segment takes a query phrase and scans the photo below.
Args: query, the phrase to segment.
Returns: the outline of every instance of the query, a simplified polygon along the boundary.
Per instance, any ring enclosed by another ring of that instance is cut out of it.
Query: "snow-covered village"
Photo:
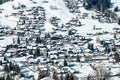
[[[0,0],[0,80],[120,80],[120,0]]]

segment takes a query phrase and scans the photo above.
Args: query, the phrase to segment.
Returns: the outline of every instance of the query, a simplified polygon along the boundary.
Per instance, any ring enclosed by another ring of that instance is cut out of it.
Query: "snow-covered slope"
[[[114,32],[113,28],[119,28],[120,26],[116,23],[101,23],[96,19],[92,19],[91,16],[93,14],[98,14],[93,11],[89,11],[84,9],[84,7],[80,7],[79,9],[81,13],[70,13],[68,8],[65,5],[64,0],[13,0],[15,1],[10,1],[5,3],[1,5],[0,6],[0,25],[5,26],[9,26],[7,27],[13,28],[17,27],[17,22],[18,24],[19,18],[21,16],[15,16],[11,15],[14,13],[18,13],[20,11],[24,11],[24,14],[30,14],[26,11],[29,9],[32,9],[32,7],[40,6],[44,7],[46,13],[46,19],[44,27],[46,32],[52,32],[54,27],[55,29],[56,27],[51,24],[50,21],[51,17],[56,16],[56,17],[61,19],[60,20],[59,26],[60,26],[67,23],[72,19],[77,17],[80,22],[81,22],[81,26],[72,26],[67,30],[73,29],[77,30],[77,34],[79,34],[81,36],[89,37],[93,39],[91,42],[91,43],[95,43],[93,44],[97,45],[96,38],[100,37],[100,40],[108,40],[106,39],[112,40],[114,36],[113,35],[115,31]],[[87,65],[83,65],[82,69],[81,67],[78,68],[78,64],[76,67],[73,68],[77,69],[75,68],[79,69],[80,72],[81,70],[81,74],[76,76],[83,77],[87,77],[90,73],[90,72],[94,73],[93,69],[88,65],[90,64],[86,63]],[[16,38],[16,36],[12,36],[8,37],[6,35],[4,40],[0,40],[0,47],[3,46],[5,46],[9,44],[13,43],[13,38]],[[120,0],[111,0],[112,2],[112,8],[110,9],[114,9],[116,6],[120,7]],[[13,5],[15,7],[17,7],[22,4],[26,5],[26,8],[18,9],[13,9]],[[60,31],[59,31],[55,34],[67,35],[68,33]],[[86,13],[89,15],[83,19],[84,18],[80,18]],[[31,74],[37,75],[34,77],[38,76],[37,73],[31,72]],[[120,15],[120,12],[117,12],[117,15]],[[103,33],[103,35],[98,35],[99,33]],[[105,32],[107,32],[110,34],[105,34]],[[13,57],[13,60],[17,60],[17,58],[14,59]],[[23,60],[19,58],[18,58],[19,60]],[[91,71],[89,72],[87,74],[87,71]],[[86,47],[87,47],[87,45],[83,46]],[[27,58],[22,57],[25,59]],[[21,26],[24,27],[26,26]],[[95,27],[96,29],[93,28]],[[88,66],[90,67],[86,67]],[[90,70],[87,70],[88,69]]]
[[[15,17],[10,15],[13,13],[18,12],[18,10],[13,10],[12,6],[18,6],[19,4],[23,4],[27,6],[27,9],[29,9],[34,6],[43,6],[45,8],[46,12],[46,16],[47,20],[46,23],[49,25],[45,25],[45,27],[49,26],[51,24],[48,24],[49,20],[52,16],[56,16],[61,19],[61,23],[65,24],[66,23],[72,18],[76,16],[78,14],[73,14],[69,12],[68,8],[67,8],[62,0],[45,0],[48,1],[48,3],[45,3],[43,2],[44,0],[34,0],[39,3],[33,4],[33,2],[29,0],[21,1],[23,0],[13,0],[15,1],[10,1],[5,3],[1,5],[0,4],[0,8],[3,8],[4,9],[0,15],[0,19],[1,17],[0,21],[1,25],[4,25],[12,27],[16,27],[17,23],[17,22],[19,19],[19,17]],[[82,26],[78,28],[76,28],[80,31],[78,32],[82,34],[80,35],[84,34],[89,31],[89,32],[93,32],[92,30],[94,25],[96,25],[96,27],[102,27],[104,31],[112,31],[112,28],[115,27],[120,27],[116,24],[118,23],[109,24],[105,23],[104,24],[99,22],[96,20],[92,20],[90,15],[95,12],[91,11],[87,11],[82,7],[80,8],[81,16],[83,12],[89,13],[89,18],[87,19],[80,19],[80,20],[83,25],[84,26]],[[113,4],[113,8],[117,6],[119,6],[120,1],[118,0],[111,0]],[[57,8],[57,10],[51,10],[52,5],[53,6]],[[5,17],[5,15],[8,15],[8,17]]]

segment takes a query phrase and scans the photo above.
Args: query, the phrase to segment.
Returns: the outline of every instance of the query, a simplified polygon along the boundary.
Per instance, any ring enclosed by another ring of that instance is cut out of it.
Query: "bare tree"
[[[103,66],[99,65],[101,66],[96,67],[96,80],[106,80],[107,79],[108,80],[109,76],[110,78],[110,73],[103,68]]]

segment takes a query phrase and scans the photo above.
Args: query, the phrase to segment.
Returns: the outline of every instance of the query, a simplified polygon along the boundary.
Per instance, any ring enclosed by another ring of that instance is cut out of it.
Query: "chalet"
[[[17,52],[16,48],[11,48],[7,50],[6,53],[11,53],[15,54]]]
[[[118,50],[120,48],[120,44],[118,43],[116,43],[115,46]]]
[[[62,36],[58,35],[54,35],[56,36],[52,36],[51,39],[52,40],[57,40],[62,39]]]
[[[0,33],[0,37],[2,37],[6,35],[5,33]]]
[[[63,32],[65,32],[69,29],[65,28],[62,28],[61,31]]]

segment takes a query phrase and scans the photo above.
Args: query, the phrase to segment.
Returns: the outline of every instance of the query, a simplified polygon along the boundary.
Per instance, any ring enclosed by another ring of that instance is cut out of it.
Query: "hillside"
[[[12,0],[6,2],[0,6],[0,75],[1,73],[0,80],[3,76],[7,80],[7,78],[17,80],[57,80],[115,80],[119,80],[120,71],[120,17],[119,19],[120,13],[120,0],[111,0],[110,4],[109,3],[110,0],[106,0],[109,1],[104,4],[105,0],[101,0],[101,3],[88,0],[84,1],[85,0],[23,0]],[[107,8],[105,4],[109,5]],[[6,71],[6,66],[8,67]],[[10,75],[13,76],[14,77],[10,77]],[[99,8],[95,8],[98,6]]]

